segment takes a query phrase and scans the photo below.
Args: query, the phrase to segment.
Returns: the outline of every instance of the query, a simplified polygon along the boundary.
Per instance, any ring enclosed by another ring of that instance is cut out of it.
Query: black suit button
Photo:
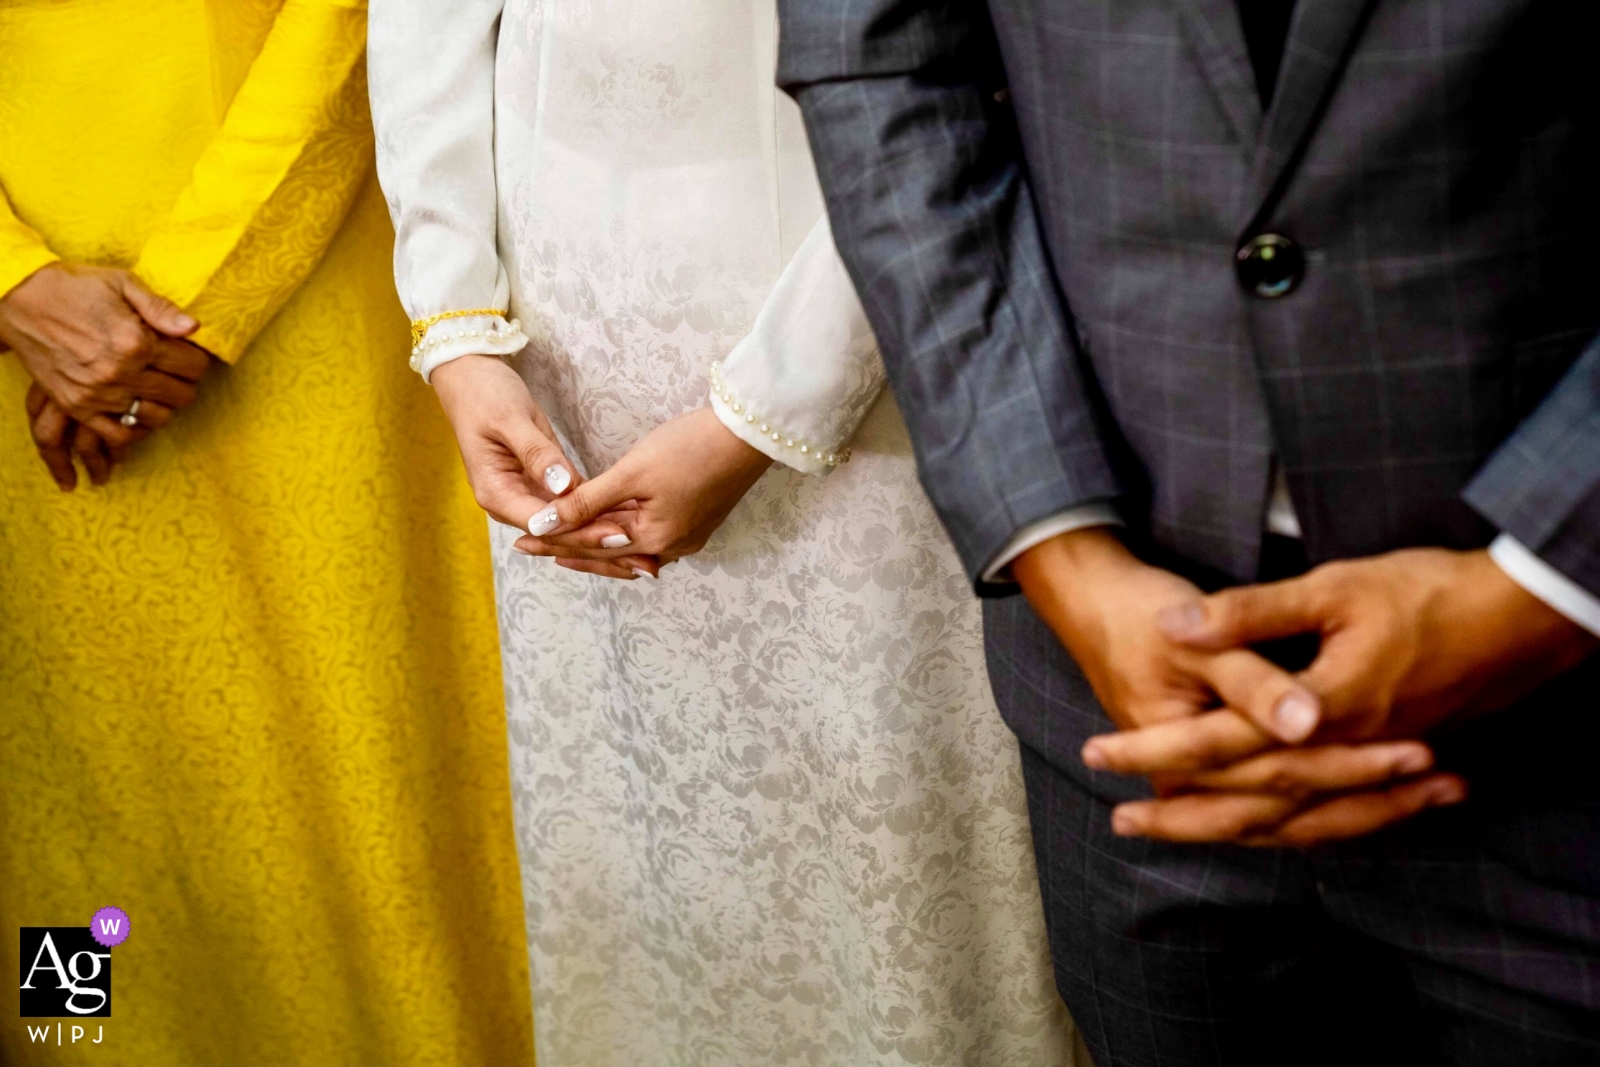
[[[1305,271],[1305,257],[1301,248],[1291,240],[1279,234],[1266,233],[1257,235],[1239,247],[1236,254],[1236,275],[1245,290],[1262,299],[1276,299],[1287,295],[1295,289],[1303,279]]]

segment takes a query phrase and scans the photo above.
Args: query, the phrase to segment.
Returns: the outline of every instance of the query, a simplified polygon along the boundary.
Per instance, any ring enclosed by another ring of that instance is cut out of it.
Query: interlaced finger
[[[1113,810],[1112,828],[1120,836],[1137,836],[1184,842],[1220,842],[1249,840],[1274,831],[1298,809],[1295,799],[1277,795],[1242,793],[1196,793],[1165,799],[1131,802],[1119,805]]]
[[[1092,738],[1084,746],[1082,758],[1090,768],[1130,775],[1204,771],[1226,766],[1278,746],[1277,740],[1251,722],[1230,709],[1221,709],[1186,718]]]
[[[145,414],[142,404],[138,423],[131,427],[122,425],[119,419],[105,414],[97,414],[85,419],[84,423],[100,437],[109,448],[117,450],[125,449],[149,436],[153,428],[144,422]]]
[[[625,568],[636,566],[655,568],[661,562],[655,555],[641,552],[636,548],[621,547],[609,550],[577,548],[548,544],[545,539],[525,536],[513,543],[513,548],[521,554],[538,557],[545,557],[561,560],[584,560],[612,563]]]
[[[1456,775],[1439,774],[1384,789],[1339,796],[1295,814],[1270,833],[1245,843],[1274,847],[1305,848],[1332,841],[1362,836],[1416,815],[1429,808],[1448,806],[1462,802],[1468,793],[1467,783]]]
[[[194,402],[197,396],[196,386],[191,382],[158,371],[146,370],[139,375],[134,387],[135,394],[140,398],[142,404],[153,402],[175,409],[185,408]]]
[[[210,367],[211,357],[209,353],[193,344],[159,336],[152,344],[152,359],[150,369],[191,382],[196,382],[204,376]]]
[[[627,510],[615,509],[579,528],[564,534],[548,535],[538,539],[544,544],[553,548],[570,549],[589,558],[611,558],[616,552],[624,552],[631,548],[638,552],[633,524],[637,517],[637,507]]]
[[[31,428],[37,450],[52,478],[63,491],[72,491],[77,485],[77,473],[72,461],[68,440],[74,425],[64,410],[56,404],[46,402],[38,405],[32,421]]]
[[[76,424],[74,428],[72,449],[83,463],[92,485],[103,486],[109,481],[112,466],[110,458],[101,439],[89,429],[81,424]]]
[[[1256,652],[1246,649],[1231,649],[1220,653],[1195,656],[1192,670],[1213,689],[1224,704],[1248,718],[1263,730],[1286,744],[1302,743],[1314,733],[1322,717],[1321,702],[1314,692],[1283,669]]]
[[[1321,745],[1310,748],[1273,751],[1223,769],[1194,775],[1188,783],[1193,787],[1216,791],[1273,793],[1296,797],[1370,787],[1427,771],[1434,764],[1431,749],[1419,742],[1394,742],[1363,745]]]
[[[577,559],[556,559],[556,565],[570,570],[623,580],[656,579],[660,575],[643,566],[628,567],[615,562]]]

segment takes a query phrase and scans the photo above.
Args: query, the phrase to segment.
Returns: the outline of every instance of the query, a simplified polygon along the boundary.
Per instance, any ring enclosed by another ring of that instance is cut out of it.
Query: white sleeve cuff
[[[1009,540],[982,574],[982,582],[999,583],[1012,581],[1008,572],[1010,564],[1023,553],[1056,536],[1096,526],[1122,526],[1123,522],[1113,505],[1107,502],[1096,502],[1075,507],[1030,524],[1019,531]]]
[[[1595,635],[1600,637],[1600,599],[1562,574],[1510,535],[1501,533],[1489,548],[1490,557],[1510,578],[1532,595],[1566,618]]]
[[[430,381],[432,373],[440,366],[468,355],[506,356],[515,354],[528,345],[529,341],[518,320],[506,321],[503,317],[486,315],[448,320],[434,325],[411,353],[411,367],[420,373],[425,382]]]
[[[884,387],[885,375],[876,341],[849,276],[834,247],[826,217],[818,220],[778,279],[749,334],[711,372],[712,407],[725,426],[742,439],[777,462],[809,474],[824,474],[849,458],[849,442]]]
[[[722,364],[714,364],[712,369],[711,406],[715,414],[730,432],[774,461],[811,475],[823,475],[851,458],[850,447],[839,445],[828,446],[792,436],[792,430],[768,421],[769,417],[756,411],[742,398],[732,393],[722,378]]]

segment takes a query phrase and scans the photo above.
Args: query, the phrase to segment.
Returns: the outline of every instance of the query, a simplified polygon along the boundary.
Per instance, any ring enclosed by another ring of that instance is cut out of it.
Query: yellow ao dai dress
[[[132,916],[132,937],[114,950],[113,1012],[100,1045],[30,1042],[12,991],[0,997],[0,1061],[8,1064],[229,1065],[522,1065],[532,1060],[522,919],[506,782],[504,729],[484,523],[469,502],[437,404],[407,368],[408,331],[390,279],[391,231],[373,175],[364,68],[365,5],[349,0],[3,0],[0,28],[0,294],[56,258],[130,268],[205,324],[195,340],[221,358],[193,407],[136,449],[108,488],[59,493],[32,451],[23,403],[28,378],[14,356],[0,354],[0,959],[17,959],[19,926],[85,926],[95,909],[114,904]]]

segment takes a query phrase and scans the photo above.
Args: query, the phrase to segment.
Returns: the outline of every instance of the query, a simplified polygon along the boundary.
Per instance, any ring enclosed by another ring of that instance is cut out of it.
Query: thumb
[[[614,467],[593,480],[583,483],[566,495],[555,500],[529,523],[530,533],[537,537],[545,537],[583,527],[637,495],[631,477],[625,470]]]
[[[1168,638],[1180,644],[1207,649],[1237,648],[1275,639],[1320,631],[1323,620],[1314,603],[1309,582],[1302,578],[1263,585],[1244,586],[1223,591],[1163,610],[1158,616],[1158,624]]]
[[[171,302],[151,292],[130,274],[124,272],[119,275],[119,293],[152,330],[167,336],[177,338],[187,337],[198,328],[199,322]]]

